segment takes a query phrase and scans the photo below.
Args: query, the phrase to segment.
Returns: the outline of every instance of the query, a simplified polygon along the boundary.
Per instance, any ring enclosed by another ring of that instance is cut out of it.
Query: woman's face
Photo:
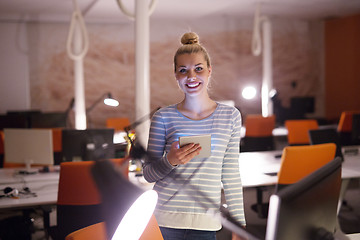
[[[195,96],[207,91],[207,87],[209,82],[209,80],[211,73],[211,67],[208,69],[207,64],[202,54],[203,53],[193,53],[191,54],[182,54],[177,57],[177,63],[176,68],[175,77],[178,82],[178,84],[182,91],[187,95]]]

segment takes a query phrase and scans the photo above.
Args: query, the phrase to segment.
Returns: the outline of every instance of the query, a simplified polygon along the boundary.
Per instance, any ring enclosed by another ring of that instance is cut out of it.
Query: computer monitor
[[[113,142],[114,130],[115,129],[106,128],[102,129],[87,129],[83,130],[69,129],[62,129],[62,145],[63,161],[81,161],[96,160],[114,158],[115,156],[115,151]]]
[[[331,143],[335,143],[336,145],[336,152],[335,156],[340,158],[343,159],[343,155],[342,153],[340,139],[337,130],[333,128],[327,128],[325,129],[319,129],[309,130],[309,132],[310,144],[314,145],[315,144]]]
[[[8,129],[4,129],[4,135],[5,163],[22,163],[26,165],[26,170],[25,168],[24,173],[32,173],[37,172],[37,169],[31,169],[31,165],[35,164],[40,165],[48,166],[54,164],[53,152],[53,148],[52,131],[48,129]]]
[[[8,128],[29,128],[29,122],[27,117],[22,115],[0,115],[0,130],[2,130]]]
[[[300,111],[304,113],[314,113],[315,107],[315,98],[313,97],[292,97],[290,100],[291,108],[293,108],[295,110]]]
[[[352,141],[354,145],[360,145],[360,114],[355,114],[353,115],[352,126]]]
[[[271,196],[270,201],[269,211],[266,234],[266,240],[290,240],[324,239],[315,237],[325,234],[333,235],[335,231],[337,215],[337,209],[341,184],[341,159],[337,158],[321,168],[294,184],[290,185]]]
[[[63,127],[63,128],[67,127],[67,113],[65,112],[45,112],[47,113],[32,114],[30,118],[31,127],[34,128],[56,128]]]

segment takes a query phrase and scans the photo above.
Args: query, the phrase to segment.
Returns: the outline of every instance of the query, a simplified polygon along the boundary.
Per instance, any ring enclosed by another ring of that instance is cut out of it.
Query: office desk
[[[267,186],[273,186],[277,184],[278,178],[276,174],[272,174],[279,172],[281,163],[281,158],[276,156],[281,154],[283,150],[278,150],[274,151],[252,152],[241,152],[240,154],[239,161],[240,171],[243,187],[255,187],[257,191],[257,200],[256,200],[258,215],[260,218],[264,218],[262,194],[262,187]],[[342,181],[339,199],[338,212],[339,213],[344,196],[351,178],[360,178],[360,154],[354,155],[344,154],[344,161],[342,164]],[[342,233],[340,228],[338,224],[338,229],[341,235]],[[343,151],[348,148],[346,146]]]
[[[353,234],[347,234],[346,236],[351,240],[360,240],[360,233],[357,233]]]
[[[51,182],[52,181],[43,183],[41,182],[36,182],[27,184],[31,192],[28,194],[19,194],[19,198],[5,197],[0,198],[0,210],[5,209],[11,209],[33,207],[48,205],[55,205],[57,200],[58,182],[55,181]],[[18,189],[19,191],[24,188],[24,184],[13,184],[9,185],[7,184],[5,185],[0,185],[0,189],[4,189],[6,187],[10,186],[10,187]]]
[[[240,171],[243,187],[256,187],[276,185],[277,181],[277,175],[268,175],[272,173],[277,173],[280,169],[281,162],[281,158],[277,158],[274,156],[282,154],[282,150],[277,150],[275,151],[249,152],[241,152],[240,154],[239,161]],[[344,154],[344,161],[342,165],[342,179],[360,178],[360,153],[357,155],[350,155]]]
[[[30,194],[20,194],[19,198],[3,197],[0,198],[0,210],[8,209],[12,208],[13,209],[20,208],[33,207],[45,205],[55,205],[57,201],[57,197],[59,178],[59,172],[41,173],[34,174],[28,175],[14,174],[17,169],[10,168],[8,169],[0,169],[0,188],[2,192],[5,187],[17,188],[20,191],[27,187],[30,189],[31,193],[37,194],[35,196]]]
[[[21,169],[23,168],[3,168],[1,169],[0,170],[0,184],[9,184],[23,182],[27,182],[48,181],[48,180],[53,181],[53,180],[58,181],[59,179],[59,172],[40,173],[32,174],[16,174],[17,170]]]
[[[243,187],[257,187],[275,185],[277,182],[277,176],[272,176],[265,173],[279,172],[280,166],[281,158],[275,158],[276,155],[280,155],[282,152],[282,150],[277,150],[275,151],[249,152],[241,152],[239,159],[239,165],[242,183]]]

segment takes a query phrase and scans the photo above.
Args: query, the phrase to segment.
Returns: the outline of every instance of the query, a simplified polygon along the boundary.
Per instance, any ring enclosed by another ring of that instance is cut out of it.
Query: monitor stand
[[[39,172],[39,170],[35,168],[31,168],[31,163],[32,163],[34,162],[30,159],[26,159],[25,162],[25,169],[21,169],[17,171],[19,172],[17,173],[26,175],[29,174],[35,174]]]

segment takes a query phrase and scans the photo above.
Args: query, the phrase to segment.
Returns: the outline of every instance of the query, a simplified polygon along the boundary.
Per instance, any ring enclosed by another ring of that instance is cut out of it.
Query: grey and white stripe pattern
[[[238,164],[241,121],[240,112],[235,108],[219,103],[213,114],[202,120],[192,120],[184,116],[176,109],[176,104],[161,109],[154,114],[152,119],[148,145],[148,151],[151,158],[144,164],[144,176],[147,181],[156,182],[154,189],[160,194],[155,214],[160,226],[180,228],[189,228],[207,230],[217,230],[220,225],[204,227],[204,223],[199,223],[210,217],[206,213],[208,209],[218,210],[221,202],[221,190],[223,186],[227,204],[231,215],[243,225],[245,225],[245,220],[243,202],[242,187]],[[178,141],[180,136],[196,135],[211,134],[211,156],[207,158],[194,158],[187,164],[174,167],[166,160],[166,155],[174,141]],[[171,218],[171,223],[167,222]]]

